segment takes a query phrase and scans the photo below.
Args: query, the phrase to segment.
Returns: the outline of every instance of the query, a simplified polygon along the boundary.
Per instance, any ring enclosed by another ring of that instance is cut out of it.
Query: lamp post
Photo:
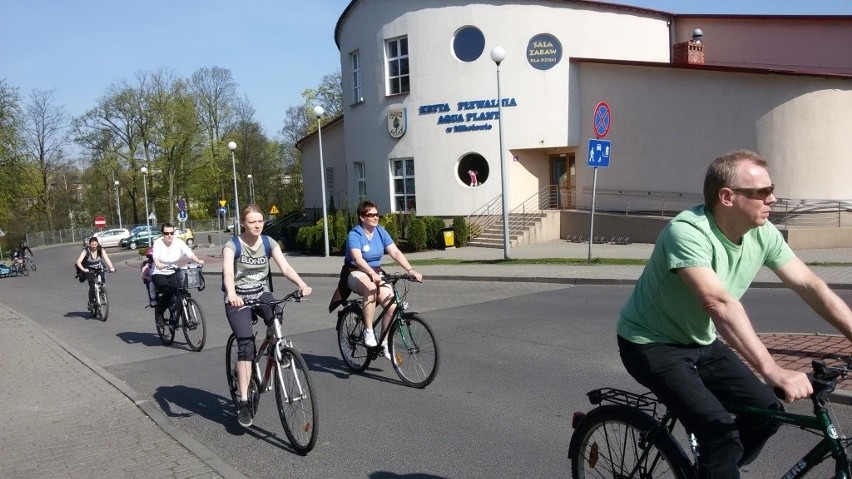
[[[501,169],[502,207],[504,243],[504,259],[510,259],[510,254],[508,198],[508,180],[507,167],[504,155],[502,117],[502,103],[500,83],[500,66],[506,55],[505,49],[498,46],[491,49],[490,56],[496,65],[497,89],[498,117],[499,147],[499,154]]]
[[[249,196],[248,200],[250,204],[254,204],[254,193],[253,182],[253,178],[252,174],[247,174],[247,178],[249,181]]]
[[[116,205],[119,224],[119,228],[123,228],[121,214],[121,212],[119,194],[119,186],[120,182],[116,179],[114,182],[116,197]]]
[[[313,110],[318,120],[318,131],[319,153],[321,176],[321,185],[322,199],[323,217],[324,235],[325,257],[329,257],[329,243],[328,224],[326,200],[326,188],[322,141],[321,130],[321,119],[325,112],[322,106],[316,105]]]
[[[147,188],[147,181],[148,167],[143,166],[140,170],[143,175],[143,186],[145,205],[146,224],[148,233],[148,246],[151,247],[151,230],[149,213],[148,209]]]
[[[235,164],[235,154],[234,152],[237,147],[236,142],[232,141],[228,143],[228,147],[231,152],[233,173],[234,193],[234,228],[233,230],[235,235],[240,235],[240,227],[238,219],[239,215],[239,204],[238,199],[237,180]]]

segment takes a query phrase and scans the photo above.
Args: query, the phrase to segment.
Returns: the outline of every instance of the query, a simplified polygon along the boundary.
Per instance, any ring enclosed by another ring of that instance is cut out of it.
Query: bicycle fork
[[[281,329],[281,323],[276,319],[267,327],[267,335],[261,347],[261,351],[265,351],[267,357],[267,361],[264,375],[260,376],[260,365],[255,361],[256,374],[264,379],[260,386],[261,390],[266,391],[270,391],[274,386],[272,371],[274,367],[274,372],[283,391],[284,399],[288,403],[304,399],[305,395],[301,381],[298,375],[296,366],[292,364],[292,360],[285,359],[283,355],[283,347],[292,347],[292,342],[284,338]],[[287,384],[284,380],[285,369],[291,369],[294,378],[294,382],[298,391],[298,395],[293,396],[287,389]],[[285,365],[285,361],[290,361],[286,364]]]

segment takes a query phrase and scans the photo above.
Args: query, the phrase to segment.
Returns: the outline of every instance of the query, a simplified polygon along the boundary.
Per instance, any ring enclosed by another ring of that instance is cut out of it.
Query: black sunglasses
[[[370,218],[380,218],[381,216],[380,214],[376,213],[367,213],[363,216]]]
[[[741,193],[750,198],[753,199],[765,200],[774,193],[774,184],[769,186],[760,188],[741,188],[731,187],[730,189],[737,192]]]
[[[169,232],[163,232],[162,234],[165,236],[171,236],[175,234],[175,232],[173,231]]]

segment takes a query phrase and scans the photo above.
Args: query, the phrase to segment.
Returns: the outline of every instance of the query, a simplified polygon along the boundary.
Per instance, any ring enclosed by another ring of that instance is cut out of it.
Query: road
[[[250,477],[358,478],[477,478],[564,477],[568,468],[566,456],[571,431],[570,418],[574,409],[590,409],[584,392],[608,384],[641,391],[625,373],[617,355],[613,329],[619,307],[630,292],[629,286],[567,286],[555,284],[461,281],[432,281],[413,286],[408,300],[434,328],[441,348],[441,369],[435,382],[422,391],[400,385],[389,363],[380,360],[363,375],[350,375],[339,359],[333,317],[325,308],[336,279],[310,278],[314,301],[287,306],[285,331],[303,353],[311,370],[320,406],[320,434],[317,448],[305,458],[291,452],[275,412],[273,395],[263,395],[255,428],[245,431],[236,423],[224,378],[224,345],[230,330],[224,317],[218,275],[207,275],[208,289],[195,294],[206,316],[209,334],[206,348],[198,354],[188,350],[179,334],[173,347],[162,347],[154,329],[152,311],[147,308],[135,252],[109,250],[118,271],[107,278],[112,308],[107,323],[89,319],[85,309],[86,285],[74,281],[72,263],[80,249],[75,245],[36,250],[39,269],[28,277],[0,279],[0,301],[40,323],[143,395],[153,398],[174,423]],[[744,300],[760,331],[831,332],[791,292],[761,290],[750,292]],[[812,437],[785,430],[745,477],[776,477],[782,475],[777,463],[788,463]],[[284,279],[276,278],[275,288],[278,293],[292,289]]]

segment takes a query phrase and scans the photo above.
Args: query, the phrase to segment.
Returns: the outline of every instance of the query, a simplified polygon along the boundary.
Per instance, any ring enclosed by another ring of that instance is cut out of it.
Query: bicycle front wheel
[[[109,314],[109,308],[108,297],[106,289],[102,286],[99,290],[96,297],[97,305],[97,318],[103,322],[107,321]]]
[[[205,345],[206,339],[206,322],[203,314],[199,306],[195,300],[191,298],[187,298],[184,303],[183,318],[183,332],[188,345],[194,351],[201,351]]]
[[[235,406],[237,405],[238,389],[238,381],[236,373],[236,367],[238,359],[238,347],[236,335],[232,333],[227,341],[226,350],[226,366],[225,364],[227,381],[232,400]]]
[[[651,443],[646,443],[646,432],[659,423],[643,412],[626,406],[606,405],[591,410],[579,424],[572,435],[569,451],[573,479],[630,477],[641,478],[669,478],[686,479],[695,477],[690,461],[672,436],[663,429]]]
[[[309,371],[303,358],[299,352],[289,347],[283,347],[281,353],[281,362],[276,368],[277,375],[275,379],[276,387],[276,399],[278,411],[285,433],[294,449],[301,454],[307,454],[316,444],[318,432],[318,410]]]
[[[36,271],[37,268],[35,263],[34,260],[30,259],[28,259],[27,262],[29,269],[33,271]]]
[[[363,343],[363,334],[364,328],[362,311],[357,308],[351,307],[343,310],[339,317],[337,324],[337,329],[339,349],[343,360],[349,368],[355,372],[361,372],[365,370],[369,364],[371,360],[367,346]]]
[[[423,388],[430,384],[435,378],[439,368],[439,359],[438,346],[432,331],[424,320],[415,315],[401,318],[392,325],[389,344],[392,364],[394,369],[403,382],[412,387]]]
[[[170,308],[167,308],[164,312],[164,325],[155,327],[162,343],[167,346],[173,344],[175,333],[175,324],[172,319],[173,314]]]
[[[21,264],[19,268],[22,275],[27,276],[29,275],[29,270],[25,264]]]

